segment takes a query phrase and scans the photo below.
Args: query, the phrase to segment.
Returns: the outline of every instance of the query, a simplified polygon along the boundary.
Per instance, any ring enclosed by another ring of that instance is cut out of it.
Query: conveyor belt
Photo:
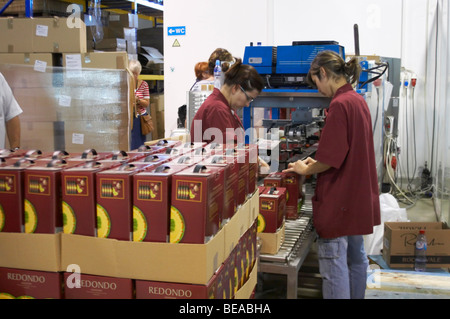
[[[285,220],[285,234],[284,241],[277,254],[273,255],[267,254],[261,254],[260,259],[261,261],[285,263],[289,263],[293,259],[297,258],[297,253],[301,245],[311,232],[313,228],[312,223],[312,208],[309,201],[304,201],[307,203],[302,206],[300,217],[295,220]]]
[[[312,204],[311,199],[313,191],[311,185],[307,184],[305,186],[305,200],[299,213],[300,217],[295,220],[285,220],[285,239],[277,254],[273,255],[265,254],[259,254],[259,272],[264,273],[282,274],[287,275],[287,291],[286,296],[289,300],[297,298],[298,278],[298,273],[311,247],[317,236],[313,227],[312,212]]]

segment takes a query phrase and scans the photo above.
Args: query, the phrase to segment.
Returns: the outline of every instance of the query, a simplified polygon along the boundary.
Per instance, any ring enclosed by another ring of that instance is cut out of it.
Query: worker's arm
[[[11,149],[18,148],[20,147],[20,138],[21,132],[20,121],[19,116],[16,116],[5,123],[6,131],[9,143]]]
[[[283,172],[295,172],[301,175],[311,175],[323,172],[329,169],[331,167],[328,165],[320,162],[308,157],[308,158],[304,160],[300,160],[293,163],[289,163],[288,167],[285,171],[284,169]]]
[[[150,102],[150,99],[144,98],[140,98],[136,97],[136,100],[137,106],[141,108],[145,108],[145,109],[149,106]]]

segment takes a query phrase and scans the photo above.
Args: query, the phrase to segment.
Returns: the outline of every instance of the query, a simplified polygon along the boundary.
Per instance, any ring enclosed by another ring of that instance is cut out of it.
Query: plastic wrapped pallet
[[[21,121],[21,148],[28,149],[39,149],[43,151],[51,151],[57,149],[69,152],[81,152],[92,147],[98,151],[129,150],[129,75],[126,70],[102,69],[71,69],[59,67],[40,66],[39,63],[31,65],[5,64],[0,63],[0,71],[5,77],[12,89],[16,99],[24,111],[20,117]]]

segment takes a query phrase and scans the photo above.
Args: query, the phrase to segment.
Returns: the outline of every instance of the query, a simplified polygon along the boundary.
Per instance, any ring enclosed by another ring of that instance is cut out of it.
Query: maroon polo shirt
[[[317,174],[317,183],[315,194],[312,199],[313,207],[314,225],[319,236],[323,238],[332,238],[344,236],[369,234],[373,232],[373,226],[380,224],[380,214],[378,180],[376,168],[370,111],[363,97],[354,91],[351,85],[347,84],[338,89],[330,103],[324,127],[322,131],[315,159],[331,166],[327,171]]]
[[[204,102],[198,110],[192,121],[190,131],[191,137],[191,141],[196,142],[202,141],[209,143],[214,141],[221,144],[227,141],[234,143],[235,141],[244,143],[244,133],[240,119],[234,114],[226,99],[217,87]]]

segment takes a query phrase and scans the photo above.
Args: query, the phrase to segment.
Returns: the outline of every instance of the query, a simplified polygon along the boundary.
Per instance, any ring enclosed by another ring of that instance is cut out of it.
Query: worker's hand
[[[259,166],[258,173],[260,175],[267,175],[269,173],[270,169],[270,168],[269,164],[262,159],[258,156],[258,168]]]
[[[317,162],[316,160],[310,157],[309,157],[305,159],[304,162],[307,166],[308,165],[313,164]]]
[[[294,163],[289,163],[288,168],[282,172],[295,172],[301,175],[311,175],[324,172],[329,169],[330,169],[331,166],[327,164],[318,161],[312,158],[309,157],[304,160],[300,160]]]
[[[305,170],[307,167],[307,165],[301,160],[299,160],[293,163],[289,163],[287,169],[283,170],[284,173],[293,172],[297,173],[298,174],[303,175]]]
[[[309,157],[304,160],[299,160],[293,163],[289,163],[288,166],[289,167],[285,170],[282,171],[285,172],[294,172],[301,175],[308,175],[308,174],[307,170],[309,165],[313,164],[317,161]]]

